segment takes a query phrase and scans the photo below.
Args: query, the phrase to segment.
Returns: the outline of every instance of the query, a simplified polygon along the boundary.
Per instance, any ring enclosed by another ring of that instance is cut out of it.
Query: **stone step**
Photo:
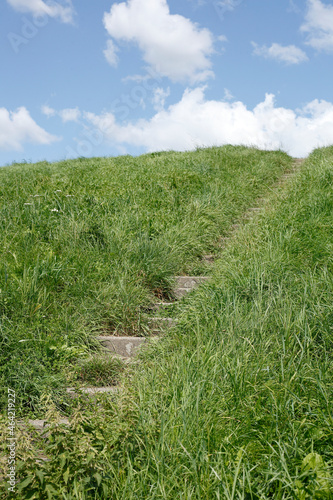
[[[159,331],[164,328],[171,328],[177,325],[177,320],[173,318],[155,317],[153,317],[148,320],[148,323],[150,327],[153,331]]]
[[[49,427],[51,425],[45,420],[35,420],[29,419],[27,422],[19,421],[18,424],[19,427],[26,428],[27,426],[31,426],[35,428],[38,432],[41,432]],[[57,423],[57,424],[68,425],[70,423],[68,418],[64,417],[62,419],[61,417]]]
[[[174,296],[177,298],[175,299],[180,299],[185,296],[194,289],[192,288],[178,288],[174,289]]]
[[[83,394],[88,396],[89,397],[94,397],[100,394],[115,394],[119,392],[119,387],[117,386],[108,386],[106,387],[82,387],[78,389],[72,388],[67,388],[66,391],[69,396],[74,399],[78,397],[79,395]]]
[[[146,340],[146,337],[128,337],[106,336],[98,336],[97,338],[105,349],[114,355],[118,355],[124,358],[130,358],[136,355],[139,348],[143,345]]]
[[[150,311],[151,310],[159,311],[160,310],[168,307],[174,305],[174,302],[158,302],[149,307]]]
[[[159,303],[155,303],[154,306],[157,307],[167,307],[175,304],[173,303],[175,302],[157,302]]]
[[[175,277],[176,283],[176,288],[179,289],[187,288],[188,289],[192,289],[210,279],[206,276],[177,276]]]

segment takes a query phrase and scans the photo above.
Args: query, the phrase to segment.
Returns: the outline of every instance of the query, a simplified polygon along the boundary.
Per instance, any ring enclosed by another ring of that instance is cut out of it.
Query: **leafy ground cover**
[[[17,165],[0,169],[0,356],[1,406],[7,402],[6,387],[16,390],[18,412],[38,411],[41,394],[52,394],[52,398],[65,412],[69,404],[64,394],[64,388],[76,379],[99,380],[101,371],[88,360],[95,343],[96,333],[144,335],[146,330],[144,309],[157,298],[171,294],[171,276],[184,273],[207,273],[207,266],[200,259],[204,253],[217,253],[217,240],[253,201],[264,192],[291,164],[291,159],[283,152],[264,152],[251,148],[227,146],[200,150],[190,153],[167,152],[133,157],[82,159],[51,164]],[[109,363],[107,380],[114,378],[117,367]]]
[[[141,363],[132,367],[124,380],[124,390],[115,401],[107,399],[98,406],[75,411],[71,428],[54,428],[50,442],[42,448],[52,459],[36,470],[31,443],[21,447],[20,473],[24,479],[20,492],[22,498],[129,499],[331,499],[333,490],[332,353],[333,305],[333,253],[333,147],[314,151],[291,183],[272,196],[261,215],[242,226],[214,266],[214,277],[185,300],[178,314],[179,323],[166,337],[141,354]],[[51,416],[57,411],[46,401]]]

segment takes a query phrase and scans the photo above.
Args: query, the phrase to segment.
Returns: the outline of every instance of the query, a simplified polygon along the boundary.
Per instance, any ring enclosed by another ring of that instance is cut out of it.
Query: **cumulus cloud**
[[[267,59],[271,59],[288,64],[298,64],[304,62],[308,60],[306,53],[302,50],[294,45],[284,46],[277,43],[273,43],[270,47],[265,46],[260,46],[254,42],[251,43],[254,48],[253,54],[256,55],[261,56]]]
[[[224,91],[224,100],[230,101],[234,99],[234,97],[230,91],[229,89],[225,88]]]
[[[46,15],[53,18],[59,18],[62,22],[67,23],[71,23],[73,20],[74,10],[72,5],[71,0],[67,0],[61,4],[57,2],[53,1],[44,2],[43,0],[7,0],[7,3],[11,6],[16,10],[20,12],[25,12],[30,13],[34,15]]]
[[[78,108],[68,108],[58,111],[52,108],[47,105],[43,105],[41,109],[42,113],[48,117],[49,118],[50,117],[59,116],[62,120],[64,123],[72,121],[77,122],[82,114]]]
[[[166,98],[170,96],[170,90],[169,86],[166,90],[160,87],[156,87],[153,92],[153,95],[152,102],[155,110],[159,111],[163,109],[164,109],[165,103]]]
[[[210,100],[205,99],[204,87],[191,90],[187,89],[179,102],[159,111],[149,120],[144,119],[123,125],[117,122],[116,116],[110,112],[100,115],[85,113],[85,117],[94,127],[100,131],[105,140],[114,145],[136,145],[151,151],[172,149],[182,151],[192,149],[198,146],[207,146],[227,144],[236,144],[252,145],[266,149],[276,149],[280,147],[295,156],[306,156],[313,148],[333,143],[333,103],[314,100],[302,109],[297,111],[276,106],[273,94],[267,94],[264,101],[258,104],[253,110],[249,110],[242,102],[230,102]]]
[[[55,136],[50,134],[43,129],[33,120],[25,107],[20,107],[14,112],[9,111],[5,108],[0,108],[0,149],[13,150],[22,150],[23,143],[34,143],[44,145],[49,144],[59,139]]]
[[[190,81],[191,83],[205,80],[212,75],[210,57],[213,52],[213,36],[208,29],[200,28],[188,19],[180,15],[171,15],[166,0],[128,0],[125,2],[112,4],[110,12],[104,14],[104,25],[109,35],[117,42],[131,42],[137,44],[141,51],[144,59],[154,71],[161,75],[169,78],[173,81]],[[116,61],[114,44],[108,46],[105,54],[109,62],[114,65]]]
[[[306,43],[317,50],[331,52],[333,51],[333,5],[326,5],[319,0],[308,0],[308,8],[305,19],[305,23],[301,27],[302,31],[308,34],[307,42]]]
[[[56,111],[52,108],[47,105],[43,105],[41,109],[42,113],[48,117],[51,117],[56,115]]]
[[[81,114],[78,108],[66,108],[68,109],[64,109],[59,112],[59,115],[64,123],[71,121],[77,122],[79,119]]]
[[[112,40],[108,40],[106,49],[103,52],[106,59],[111,66],[117,66],[118,60],[117,52],[119,50]]]

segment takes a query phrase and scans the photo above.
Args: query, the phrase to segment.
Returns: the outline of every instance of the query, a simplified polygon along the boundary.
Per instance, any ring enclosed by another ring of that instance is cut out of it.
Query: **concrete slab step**
[[[175,278],[176,282],[176,286],[178,289],[183,288],[187,288],[192,289],[201,284],[209,280],[209,277],[205,276],[176,276]]]
[[[156,308],[161,307],[166,307],[173,306],[174,304],[174,302],[156,302],[156,304],[154,304],[155,309]]]
[[[152,307],[152,309],[158,310],[166,308],[170,306],[174,305],[174,302],[156,302]]]
[[[104,348],[109,352],[115,355],[118,355],[124,358],[130,358],[136,355],[140,347],[145,343],[146,339],[145,337],[127,337],[105,336],[98,336],[97,338],[101,343]]]
[[[47,420],[37,420],[29,419],[27,422],[19,421],[18,424],[19,427],[26,428],[27,426],[28,425],[33,427],[39,432],[41,432],[48,428],[50,425]],[[59,419],[58,424],[67,425],[69,425],[69,419],[65,417]]]
[[[178,288],[174,289],[174,296],[177,298],[175,299],[180,299],[185,296],[194,289],[192,288]]]
[[[106,387],[82,387],[78,389],[72,388],[67,388],[66,391],[68,395],[74,399],[81,395],[81,394],[86,395],[89,397],[94,397],[100,394],[116,394],[120,391],[118,386],[108,386]]]
[[[152,330],[160,331],[162,329],[175,327],[177,323],[177,320],[173,318],[155,317],[154,317],[147,321],[149,325]]]

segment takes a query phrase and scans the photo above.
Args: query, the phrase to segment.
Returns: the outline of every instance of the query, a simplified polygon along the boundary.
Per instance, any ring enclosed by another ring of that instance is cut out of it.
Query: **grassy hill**
[[[250,148],[228,147],[198,150],[192,153],[162,153],[133,158],[79,160],[54,164],[16,166],[0,169],[2,254],[0,274],[1,354],[1,386],[16,389],[19,413],[34,412],[54,419],[57,412],[73,415],[71,428],[53,428],[51,440],[31,442],[25,434],[18,449],[20,459],[21,498],[140,499],[291,499],[332,498],[333,433],[332,428],[332,347],[333,147],[315,151],[292,181],[274,192],[271,188],[284,171],[291,168],[292,159],[282,152],[265,152]],[[211,280],[181,302],[176,312],[179,323],[163,338],[141,354],[140,362],[129,366],[122,381],[123,390],[118,397],[85,404],[84,411],[67,400],[63,390],[75,377],[77,364],[96,346],[95,337],[97,331],[145,335],[147,331],[143,310],[158,298],[172,295],[172,276],[185,273],[213,275]],[[263,196],[267,199],[261,214],[244,223],[221,252],[217,242],[255,201]],[[34,455],[40,447],[51,460],[37,467]],[[211,269],[201,259],[206,252],[220,257]]]
[[[280,152],[263,152],[251,149],[227,147],[202,150],[192,153],[162,153],[133,158],[128,156],[117,158],[83,159],[52,164],[20,165],[0,169],[0,246],[1,250],[0,285],[1,350],[0,369],[1,386],[16,389],[21,402],[20,407],[36,409],[41,393],[51,391],[59,405],[63,402],[62,389],[68,378],[68,362],[86,354],[95,343],[96,333],[144,334],[145,322],[141,311],[158,296],[167,295],[171,288],[170,280],[175,274],[206,272],[199,256],[206,252],[214,252],[216,242],[232,223],[291,163],[290,157]]]

